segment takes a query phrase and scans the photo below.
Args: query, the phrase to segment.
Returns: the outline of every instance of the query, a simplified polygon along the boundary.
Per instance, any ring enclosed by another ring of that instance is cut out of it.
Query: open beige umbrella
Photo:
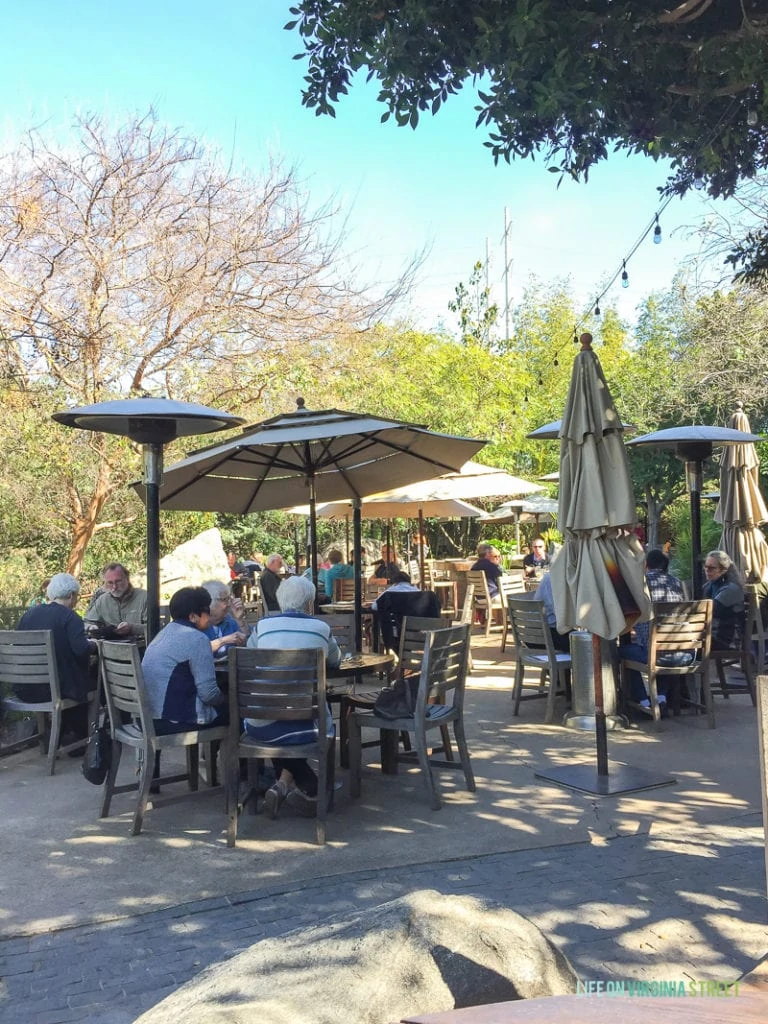
[[[753,442],[726,446],[722,456],[720,474],[720,500],[714,518],[724,526],[719,546],[727,552],[747,579],[752,582],[768,582],[768,544],[758,525],[768,521],[768,509],[759,488],[759,459]],[[728,427],[747,433],[751,432],[748,418],[743,411],[743,405],[739,402],[729,421]]]
[[[602,687],[601,639],[611,640],[651,613],[645,581],[643,549],[633,531],[636,521],[635,503],[623,438],[623,429],[597,357],[591,348],[591,334],[581,335],[582,349],[575,359],[568,397],[561,427],[559,527],[564,536],[564,547],[550,569],[558,633],[587,629],[592,635],[596,715],[597,779],[589,765],[536,773],[570,787],[606,794],[670,782],[635,776],[635,769],[618,771],[616,780],[609,779],[606,726]]]

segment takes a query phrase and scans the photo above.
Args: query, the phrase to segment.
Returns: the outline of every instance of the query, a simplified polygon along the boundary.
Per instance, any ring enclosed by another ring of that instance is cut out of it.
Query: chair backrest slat
[[[474,600],[475,584],[469,581],[466,587],[459,623],[463,625],[472,623],[472,613]]]
[[[142,730],[150,739],[155,739],[154,722],[145,691],[139,651],[135,644],[104,641],[99,641],[101,679],[109,715],[113,730],[118,728],[122,723],[122,713],[126,713],[133,719],[139,722]]]
[[[467,574],[467,582],[474,585],[474,601],[476,605],[483,607],[490,603],[490,597],[487,576],[482,570],[469,570]]]
[[[244,718],[275,720],[323,719],[318,710],[325,707],[326,678],[325,673],[325,653],[322,649],[274,650],[259,648],[230,648],[228,655],[230,710],[230,721],[239,721]]]
[[[426,631],[442,630],[445,626],[444,620],[435,618],[407,616],[402,619],[400,641],[398,653],[398,672],[420,673],[426,644]]]
[[[333,596],[333,600],[337,602],[342,601],[354,601],[354,595],[355,580],[350,578],[335,578],[333,582],[334,591]]]
[[[700,601],[662,602],[654,603],[649,640],[649,657],[655,663],[655,652],[662,653],[668,652],[691,651],[697,652],[704,663],[708,660],[711,646],[712,600]]]
[[[52,631],[48,630],[1,630],[0,635],[0,683],[7,684],[17,688],[19,699],[25,700],[24,687],[45,685],[50,688],[51,700],[55,702],[61,700],[60,687]]]
[[[548,648],[551,644],[551,636],[546,619],[546,614],[543,602],[521,597],[510,597],[507,602],[515,646],[522,648]]]
[[[338,613],[340,614],[330,614],[322,616],[322,621],[328,625],[339,646],[347,652],[353,652],[355,645],[355,620],[352,614]]]
[[[469,654],[470,634],[470,626],[466,624],[443,629],[426,632],[426,645],[422,664],[417,701],[417,713],[426,713],[426,706],[430,695],[437,696],[441,703],[445,703],[446,696],[451,692],[453,706],[461,711],[464,692]]]

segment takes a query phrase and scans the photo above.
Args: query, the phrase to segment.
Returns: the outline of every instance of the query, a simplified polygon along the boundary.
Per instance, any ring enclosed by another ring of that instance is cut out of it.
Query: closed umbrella
[[[753,442],[726,446],[721,460],[720,481],[720,500],[714,518],[724,526],[719,546],[727,552],[747,579],[753,582],[768,582],[768,545],[758,525],[768,521],[768,509],[759,488],[759,459]],[[737,403],[737,407],[728,424],[730,428],[747,433],[751,432],[748,418],[744,412],[742,403]]]
[[[333,409],[311,412],[299,398],[295,412],[278,416],[245,428],[242,433],[226,441],[195,452],[166,470],[159,498],[164,509],[214,511],[244,514],[262,510],[283,509],[309,500],[311,555],[315,585],[317,568],[316,502],[351,499],[354,503],[354,555],[359,564],[361,539],[359,505],[363,496],[393,485],[399,486],[449,472],[455,472],[485,445],[485,441],[435,433],[421,426],[371,415]],[[356,577],[356,623],[358,648],[360,643],[362,598],[358,563]]]
[[[651,781],[647,776],[628,778],[625,770],[616,780],[609,779],[606,728],[602,687],[601,639],[610,640],[630,628],[635,621],[649,618],[650,604],[645,584],[643,550],[633,531],[636,521],[635,503],[624,444],[622,424],[616,411],[598,359],[591,348],[591,334],[581,336],[582,349],[575,359],[570,387],[560,431],[560,480],[559,527],[564,536],[564,548],[552,565],[551,578],[558,632],[565,633],[579,628],[592,632],[596,714],[597,778],[589,765],[536,773],[585,791],[607,794],[671,781],[664,779]]]

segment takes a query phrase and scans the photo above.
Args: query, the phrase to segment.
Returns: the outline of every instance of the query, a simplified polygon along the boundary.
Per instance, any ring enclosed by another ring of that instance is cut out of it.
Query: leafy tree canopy
[[[531,156],[543,150],[554,171],[585,179],[591,167],[608,155],[609,148],[671,159],[674,170],[667,191],[682,194],[695,182],[704,185],[713,196],[730,195],[739,181],[768,166],[768,94],[765,88],[768,59],[768,15],[764,0],[599,0],[592,2],[565,0],[468,0],[459,4],[439,0],[303,0],[290,10],[295,17],[286,27],[300,31],[309,65],[302,102],[320,114],[335,115],[334,105],[347,93],[354,73],[364,68],[382,84],[378,99],[388,107],[382,118],[415,128],[423,111],[433,113],[468,80],[478,84],[477,126],[487,126],[493,159]]]

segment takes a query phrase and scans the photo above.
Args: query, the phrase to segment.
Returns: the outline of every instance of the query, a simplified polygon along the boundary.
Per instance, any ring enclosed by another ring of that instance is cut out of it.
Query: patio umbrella
[[[727,446],[721,459],[720,480],[720,500],[714,518],[724,526],[719,546],[728,553],[741,571],[751,581],[768,582],[768,545],[758,525],[768,521],[768,509],[759,488],[759,459],[753,442]],[[751,434],[749,421],[740,402],[727,424],[730,428]]]
[[[435,433],[423,427],[376,416],[332,409],[312,412],[305,408],[304,399],[297,399],[297,410],[245,428],[242,433],[220,444],[198,450],[166,470],[160,493],[160,503],[165,509],[215,511],[244,514],[262,510],[283,509],[310,500],[310,541],[313,577],[317,585],[317,554],[316,503],[342,499],[354,501],[354,545],[356,562],[360,557],[360,502],[363,496],[380,490],[385,483],[398,486],[445,473],[459,471],[466,461],[484,446],[485,441]],[[356,626],[360,643],[362,597],[359,563],[356,574]]]
[[[572,768],[545,774],[547,778],[593,792],[606,793],[620,791],[609,782],[606,726],[602,687],[601,639],[611,640],[651,613],[644,577],[644,553],[633,531],[636,521],[635,503],[623,439],[623,430],[598,359],[591,348],[592,335],[582,334],[581,349],[575,359],[568,397],[561,427],[559,527],[564,536],[563,550],[550,568],[558,633],[581,629],[592,632],[596,717],[597,775],[596,785],[584,785],[584,771],[574,776]],[[620,789],[638,789],[644,785],[621,785]]]

